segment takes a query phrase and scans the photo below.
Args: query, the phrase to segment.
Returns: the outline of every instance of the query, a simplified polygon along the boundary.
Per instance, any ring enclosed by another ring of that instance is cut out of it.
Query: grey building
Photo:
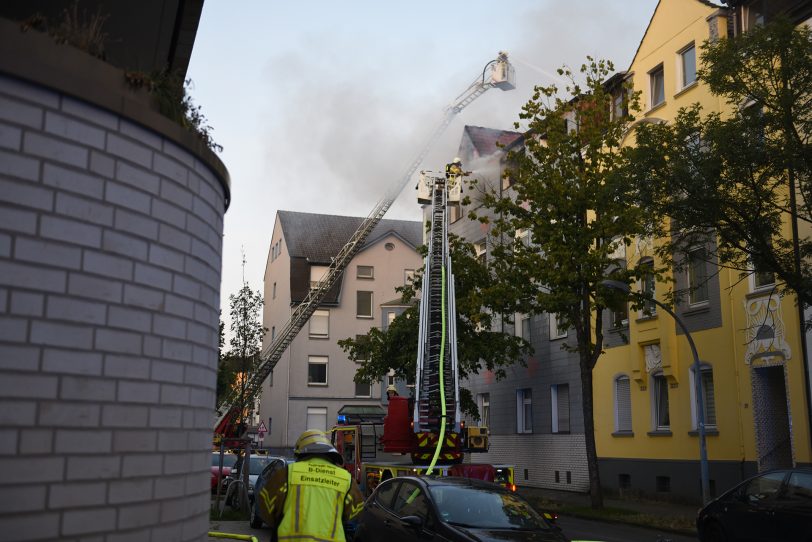
[[[422,264],[417,248],[421,243],[421,225],[419,221],[382,220],[370,234],[361,250],[353,259],[341,278],[282,356],[262,390],[260,413],[269,430],[263,444],[274,451],[289,452],[299,435],[306,429],[326,430],[335,423],[338,411],[344,405],[381,405],[381,384],[366,385],[355,383],[353,379],[358,368],[337,344],[338,340],[366,333],[374,326],[387,324],[390,312],[402,311],[404,307],[393,307],[389,302],[398,296],[394,288],[404,284]],[[289,319],[292,309],[306,297],[310,287],[320,280],[332,260],[360,225],[362,218],[283,211],[279,211],[275,223],[264,278],[264,305],[263,322],[268,331],[265,341],[266,346]]]
[[[517,314],[514,318],[515,324],[497,323],[505,333],[514,333],[528,339],[535,352],[524,361],[525,365],[518,363],[507,369],[507,376],[499,381],[488,371],[470,378],[461,384],[467,386],[476,399],[482,421],[468,420],[469,424],[480,423],[489,427],[490,452],[472,457],[471,461],[515,464],[515,481],[519,485],[577,491],[586,491],[589,485],[585,449],[578,355],[565,351],[563,345],[575,339],[564,329],[559,329],[553,316],[545,314],[532,316]],[[511,179],[505,175],[507,151],[522,146],[522,137],[519,133],[466,125],[459,148],[459,154],[465,170],[472,170],[479,183],[504,193],[511,190]],[[450,224],[449,231],[473,243],[481,257],[486,258],[493,241],[485,225],[465,218],[469,209],[477,208],[477,191],[473,189],[470,194],[472,201],[470,207],[451,213],[456,220]]]

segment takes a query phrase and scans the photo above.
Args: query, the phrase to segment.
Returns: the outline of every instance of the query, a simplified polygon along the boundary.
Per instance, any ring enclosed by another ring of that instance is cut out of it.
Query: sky
[[[399,181],[443,117],[443,110],[478,77],[499,51],[507,51],[516,71],[517,88],[511,91],[489,90],[457,116],[425,160],[421,169],[440,170],[455,157],[465,125],[512,130],[523,104],[531,97],[534,85],[557,83],[555,70],[563,65],[578,69],[588,56],[611,60],[618,71],[628,68],[658,0],[347,0],[249,1],[205,0],[187,76],[194,82],[190,93],[212,127],[214,140],[225,148],[219,156],[230,172],[232,197],[224,225],[221,307],[225,320],[230,298],[245,283],[262,292],[264,271],[277,210],[366,217],[391,184]],[[420,211],[410,182],[385,217],[420,221]]]

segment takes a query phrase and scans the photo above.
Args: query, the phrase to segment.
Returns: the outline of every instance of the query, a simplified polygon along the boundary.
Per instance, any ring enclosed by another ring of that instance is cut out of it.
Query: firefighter
[[[274,472],[259,493],[259,513],[275,535],[271,539],[281,542],[288,541],[316,540],[334,542],[345,542],[344,524],[356,518],[364,506],[360,490],[348,471],[341,467],[344,460],[322,431],[308,430],[303,433],[296,442],[294,450],[296,462]]]
[[[399,396],[399,394],[396,389],[395,386],[390,384],[387,388],[386,390],[387,400],[391,400],[393,396],[394,397]]]
[[[447,179],[451,180],[453,176],[454,178],[458,177],[462,175],[463,171],[460,157],[455,157],[452,162],[446,165],[445,174]]]

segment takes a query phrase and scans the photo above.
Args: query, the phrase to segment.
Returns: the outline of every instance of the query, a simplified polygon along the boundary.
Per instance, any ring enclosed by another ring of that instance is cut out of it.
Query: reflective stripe
[[[301,493],[301,486],[296,485],[296,490],[295,515],[295,524],[294,528],[297,533],[300,529],[300,515]]]
[[[337,523],[337,519],[339,514],[339,510],[341,503],[341,492],[337,492],[335,503],[332,529],[331,534],[331,538],[335,537]]]

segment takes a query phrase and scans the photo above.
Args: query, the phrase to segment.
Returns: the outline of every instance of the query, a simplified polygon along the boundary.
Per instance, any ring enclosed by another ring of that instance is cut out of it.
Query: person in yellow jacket
[[[274,472],[264,485],[258,495],[260,515],[277,537],[271,539],[283,542],[316,541],[345,542],[344,524],[357,517],[363,508],[364,501],[359,488],[348,471],[342,467],[343,459],[323,432],[309,429],[303,433],[296,442],[294,450],[296,462]]]

